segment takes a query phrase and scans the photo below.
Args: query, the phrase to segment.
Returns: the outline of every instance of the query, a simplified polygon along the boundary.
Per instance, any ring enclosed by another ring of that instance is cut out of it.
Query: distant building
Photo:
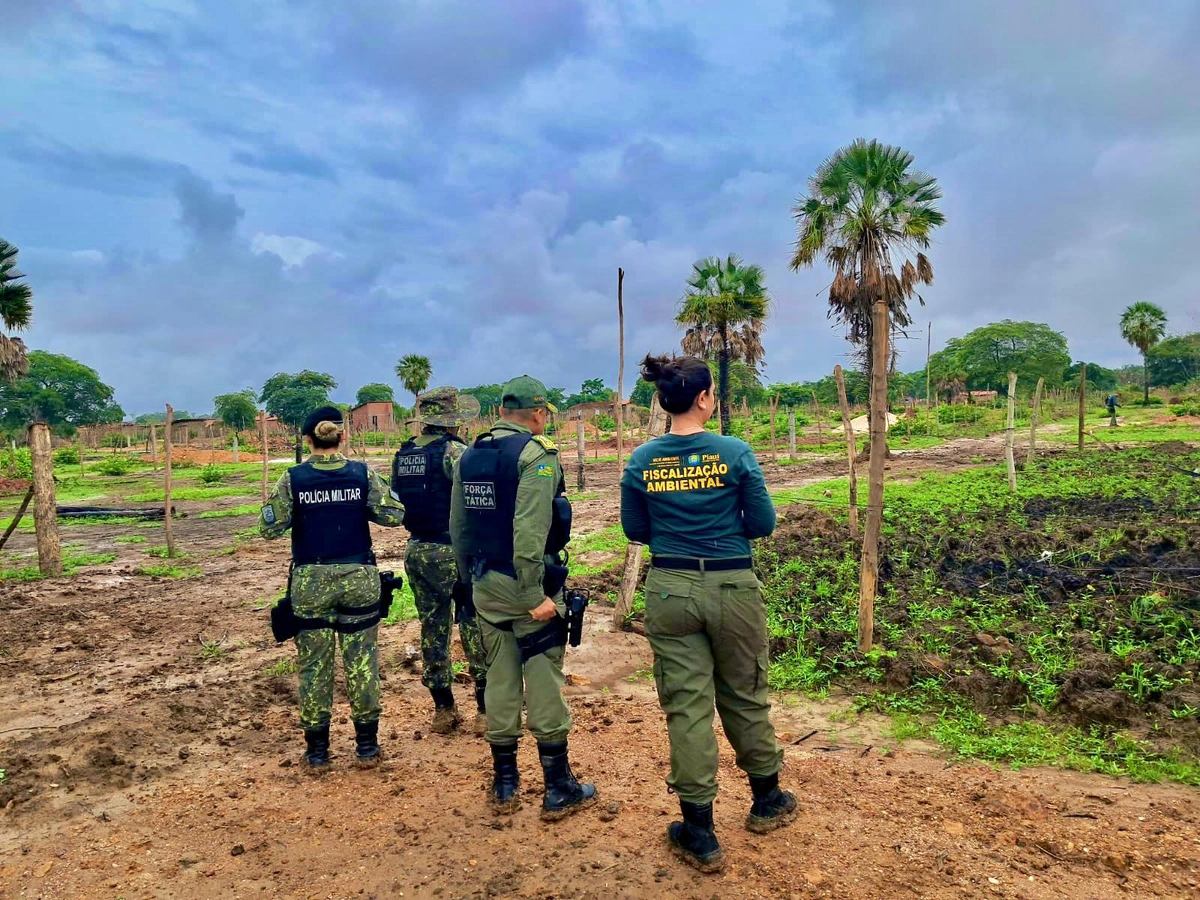
[[[371,401],[355,407],[350,411],[350,428],[352,433],[373,432],[394,432],[396,428],[393,403],[386,401]]]
[[[952,403],[958,404],[985,405],[993,403],[998,398],[998,392],[994,390],[978,390],[966,392],[958,392],[953,395]]]

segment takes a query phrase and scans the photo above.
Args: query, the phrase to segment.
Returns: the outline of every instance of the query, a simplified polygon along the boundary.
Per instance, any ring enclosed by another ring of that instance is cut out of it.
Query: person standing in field
[[[705,431],[716,405],[710,369],[700,358],[645,357],[641,377],[656,386],[661,406],[671,417],[670,432],[635,449],[621,480],[621,523],[628,540],[648,544],[653,558],[645,580],[645,630],[653,651],[656,688],[666,717],[670,744],[669,786],[679,797],[683,820],[667,827],[668,844],[676,855],[705,873],[721,870],[725,860],[713,827],[713,803],[717,794],[718,747],[713,729],[714,705],[736,754],[736,764],[748,774],[753,801],[745,826],[754,833],[767,833],[793,820],[798,809],[795,797],[778,786],[783,757],[769,715],[767,626],[760,584],[752,568],[750,540],[772,534],[777,517],[755,454],[745,441]]]
[[[453,697],[450,648],[453,623],[458,621],[460,637],[474,684],[477,712],[472,728],[480,736],[488,729],[485,713],[486,666],[479,625],[473,609],[456,588],[461,582],[450,537],[450,505],[454,466],[467,446],[458,436],[459,427],[480,413],[477,399],[461,394],[453,387],[440,387],[422,393],[417,414],[423,433],[405,443],[394,456],[390,494],[405,507],[404,524],[411,536],[405,552],[405,567],[421,623],[421,638],[424,667],[421,681],[430,692],[435,705],[431,731],[449,735],[461,722]]]
[[[513,812],[519,805],[517,747],[522,731],[522,706],[527,706],[527,725],[537,742],[545,786],[541,816],[546,821],[558,820],[596,802],[596,788],[575,778],[568,760],[568,737],[573,720],[561,691],[565,680],[562,666],[567,639],[564,587],[566,568],[557,561],[569,538],[570,507],[565,498],[565,482],[556,447],[544,434],[551,407],[542,382],[524,375],[504,385],[498,424],[478,437],[454,469],[450,530],[461,573],[469,571],[487,659],[486,706],[494,773],[490,803],[497,812]]]
[[[289,589],[298,658],[300,718],[307,746],[302,762],[311,773],[320,774],[329,769],[329,739],[333,700],[336,641],[340,643],[356,741],[356,765],[367,769],[378,765],[382,758],[377,736],[381,707],[376,636],[380,619],[381,582],[372,548],[369,522],[389,527],[400,526],[405,509],[389,495],[385,481],[363,463],[349,460],[339,452],[344,436],[343,413],[331,405],[313,411],[301,430],[312,452],[308,459],[281,475],[260,515],[259,530],[264,538],[277,539],[291,529],[292,561]]]

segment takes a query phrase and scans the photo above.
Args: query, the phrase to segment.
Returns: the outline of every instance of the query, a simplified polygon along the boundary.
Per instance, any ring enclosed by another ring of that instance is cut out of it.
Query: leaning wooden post
[[[582,409],[580,412],[577,427],[577,490],[582,493],[585,489],[585,473],[584,469],[585,461],[585,446],[584,423]]]
[[[17,528],[26,512],[34,494],[34,485],[30,484],[19,507],[10,522],[4,533],[0,538],[0,550],[6,544],[10,536]]]
[[[39,422],[30,426],[28,440],[32,458],[36,537],[39,571],[43,576],[56,576],[62,574],[61,548],[58,531],[50,431],[48,424]]]
[[[1077,450],[1082,453],[1084,445],[1085,421],[1086,372],[1086,363],[1081,363],[1080,374],[1080,382],[1078,400],[1078,431]]]
[[[174,558],[174,546],[171,497],[172,479],[172,451],[173,407],[168,403],[166,407],[166,416],[164,432],[164,527],[168,558]]]
[[[615,409],[615,419],[617,431],[617,455],[618,471],[624,462],[624,439],[623,394],[624,352],[623,301],[623,269],[618,267],[618,306],[619,328],[619,361]]]
[[[869,491],[865,530],[861,556],[858,628],[858,651],[865,653],[871,650],[873,643],[874,611],[879,565],[879,548],[882,522],[884,493],[884,468],[887,452],[888,375],[889,309],[886,299],[881,297],[874,302],[872,309],[872,351],[869,480]]]
[[[1036,386],[1035,395],[1031,412],[1030,438],[1028,452],[1026,462],[1027,467],[1033,463],[1036,451],[1036,432],[1039,420],[1044,384],[1044,378],[1039,378]]]
[[[1008,372],[1008,379],[1007,419],[1006,426],[1005,454],[1009,487],[1010,491],[1015,491],[1017,486],[1014,453],[1015,409],[1015,394],[1018,375],[1014,372]]]
[[[847,449],[848,459],[849,499],[849,523],[851,539],[856,539],[858,535],[858,515],[856,466],[855,462],[857,450],[855,437],[852,426],[844,381],[843,371],[841,365],[835,365],[834,373],[837,386],[839,403]]]
[[[789,408],[788,415],[788,424],[789,456],[792,461],[796,460],[796,417],[794,408]]]
[[[262,447],[262,471],[261,488],[262,504],[266,506],[268,499],[269,456],[267,440],[266,411],[260,411],[259,416],[260,439]]]

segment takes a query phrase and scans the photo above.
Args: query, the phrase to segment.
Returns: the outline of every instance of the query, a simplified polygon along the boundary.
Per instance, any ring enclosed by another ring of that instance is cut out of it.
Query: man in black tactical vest
[[[383,479],[361,462],[351,461],[338,452],[343,438],[343,417],[340,409],[326,406],[312,412],[301,430],[313,452],[307,461],[283,473],[260,514],[259,529],[264,538],[275,539],[292,530],[292,567],[288,593],[274,617],[289,620],[283,627],[294,636],[298,654],[300,717],[307,748],[302,761],[309,771],[319,774],[329,769],[329,734],[334,692],[335,642],[340,642],[356,740],[356,764],[362,767],[376,767],[382,758],[377,736],[381,709],[377,652],[377,632],[381,614],[381,581],[372,550],[369,522],[389,527],[400,526],[405,509],[389,495]]]
[[[543,383],[524,375],[503,386],[499,424],[476,439],[455,468],[451,513],[451,533],[460,571],[470,572],[488,665],[486,696],[488,732],[495,770],[490,802],[497,811],[515,811],[519,802],[517,743],[521,733],[522,705],[527,707],[527,726],[536,739],[546,785],[541,814],[544,820],[557,820],[595,802],[595,786],[577,781],[569,764],[567,740],[572,721],[562,691],[564,680],[562,665],[567,636],[564,593],[565,569],[559,557],[569,538],[570,508],[564,495],[564,480],[556,446],[543,434],[551,409]]]
[[[475,398],[461,394],[453,387],[437,387],[421,394],[417,414],[423,434],[406,442],[394,456],[390,492],[405,508],[404,524],[411,536],[405,552],[405,568],[420,620],[424,668],[421,680],[433,697],[435,709],[430,730],[448,735],[461,723],[452,692],[453,674],[450,655],[452,627],[456,620],[473,683],[478,711],[473,724],[474,733],[482,736],[487,728],[485,708],[486,665],[478,621],[462,592],[454,590],[460,579],[450,539],[450,508],[453,468],[467,446],[458,436],[459,427],[479,414],[479,403]]]

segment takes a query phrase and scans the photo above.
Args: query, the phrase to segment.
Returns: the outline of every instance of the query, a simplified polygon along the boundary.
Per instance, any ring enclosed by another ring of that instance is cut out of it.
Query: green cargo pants
[[[530,618],[528,602],[517,598],[516,580],[493,570],[474,582],[474,601],[480,622],[487,663],[485,701],[488,729],[485,738],[490,743],[510,743],[521,738],[522,705],[527,708],[527,723],[530,731],[538,742],[560,742],[566,740],[572,725],[570,713],[562,691],[565,679],[562,668],[565,646],[533,657],[522,665],[516,638],[534,632],[546,625]],[[560,595],[558,602],[559,615],[565,615],[565,604]],[[512,632],[496,628],[495,624],[511,624]]]
[[[752,570],[706,572],[650,568],[645,583],[647,637],[654,653],[654,674],[660,703],[667,717],[671,768],[668,784],[685,801],[701,805],[713,802],[717,793],[718,746],[713,729],[714,703],[726,734],[735,751],[737,766],[749,774],[764,776],[779,772],[783,757],[771,722],[767,678],[768,650],[765,607],[761,597],[761,586]]]
[[[454,614],[453,588],[458,578],[452,546],[409,539],[405,556],[405,571],[412,589],[421,625],[421,640],[424,665],[422,680],[424,686],[431,689],[450,688],[453,679],[450,651]],[[486,663],[477,618],[472,615],[459,622],[459,633],[471,677],[477,684],[486,677]]]
[[[329,724],[333,705],[336,647],[340,643],[352,719],[356,722],[378,721],[381,713],[380,686],[378,672],[377,639],[378,629],[376,625],[353,633],[338,633],[332,628],[300,631],[295,640],[298,655],[300,718],[303,729],[315,729]],[[350,625],[369,619],[379,601],[380,585],[378,571],[374,566],[356,565],[299,566],[294,570],[291,591],[295,615],[305,618],[322,618],[332,624]],[[362,615],[337,614],[337,605],[345,607],[365,607],[368,611]]]

